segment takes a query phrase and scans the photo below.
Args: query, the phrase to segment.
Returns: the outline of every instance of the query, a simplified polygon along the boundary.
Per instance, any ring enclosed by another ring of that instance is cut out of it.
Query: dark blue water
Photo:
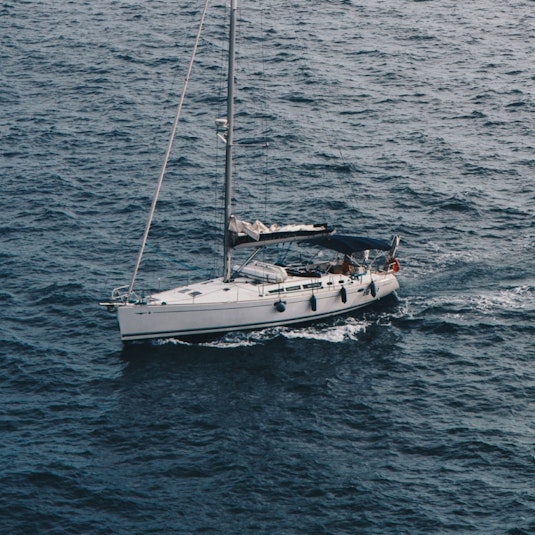
[[[269,223],[330,221],[345,231],[387,238],[397,231],[402,237],[399,295],[355,316],[299,329],[281,329],[231,336],[204,346],[169,342],[123,348],[114,318],[96,305],[114,288],[129,281],[199,17],[200,1],[8,0],[0,4],[1,299],[0,418],[0,532],[8,534],[357,533],[376,534],[483,533],[520,535],[535,532],[535,278],[535,183],[535,4],[531,1],[300,1],[244,2],[240,32],[238,88],[237,212],[246,219],[261,218]],[[219,218],[211,208],[222,205],[218,179],[223,154],[214,160],[214,119],[223,115],[220,69],[223,65],[224,1],[210,11],[179,134],[139,284],[165,288],[189,277],[184,264],[200,268],[194,274],[204,278],[220,266]],[[260,145],[269,140],[267,158]]]

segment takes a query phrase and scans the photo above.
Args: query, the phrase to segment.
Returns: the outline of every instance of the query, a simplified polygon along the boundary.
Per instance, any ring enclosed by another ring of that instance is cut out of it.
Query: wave
[[[249,332],[239,332],[227,334],[215,340],[197,343],[193,343],[176,339],[160,340],[153,343],[158,346],[174,345],[192,347],[202,347],[229,350],[266,345],[278,339],[297,340],[313,340],[336,344],[344,343],[353,340],[358,340],[358,335],[364,332],[371,323],[367,321],[360,321],[352,317],[347,317],[335,325],[323,324],[316,324],[300,327],[279,327]]]

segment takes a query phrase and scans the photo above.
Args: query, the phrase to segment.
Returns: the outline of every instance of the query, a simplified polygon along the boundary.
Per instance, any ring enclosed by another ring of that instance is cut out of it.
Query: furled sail
[[[233,216],[230,218],[229,231],[233,248],[254,247],[261,247],[272,244],[288,242],[312,240],[330,236],[335,232],[334,228],[326,224],[296,224],[279,226],[275,224],[268,227],[260,221],[256,221],[252,223],[240,220]]]

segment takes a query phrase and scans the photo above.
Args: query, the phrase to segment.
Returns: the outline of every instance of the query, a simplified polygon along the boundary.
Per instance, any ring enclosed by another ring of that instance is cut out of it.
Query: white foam
[[[513,310],[522,310],[528,308],[533,308],[535,299],[535,293],[532,287],[525,285],[503,290],[494,293],[483,294],[475,299],[477,309],[483,312],[493,312],[504,309]]]
[[[284,329],[281,334],[288,339],[308,339],[324,341],[335,343],[341,343],[350,340],[356,340],[358,334],[366,330],[368,322],[362,321],[358,321],[354,318],[349,317],[344,319],[343,323],[327,327],[311,326],[307,328],[293,329]]]
[[[446,293],[429,298],[422,296],[412,296],[401,300],[400,314],[411,317],[416,313],[415,309],[442,307],[456,309],[460,312],[449,312],[448,317],[463,315],[468,309],[486,315],[493,315],[501,311],[516,311],[535,308],[535,292],[533,287],[529,285],[523,285],[495,291],[484,290],[477,294],[457,293]]]
[[[323,341],[334,343],[341,343],[351,340],[356,340],[359,333],[364,332],[369,324],[368,322],[348,317],[333,325],[311,325],[307,327],[279,327],[255,331],[229,333],[221,338],[211,341],[196,344],[176,339],[159,340],[155,342],[159,345],[173,344],[177,345],[210,347],[224,349],[231,349],[261,345],[280,336],[289,339],[305,339]]]

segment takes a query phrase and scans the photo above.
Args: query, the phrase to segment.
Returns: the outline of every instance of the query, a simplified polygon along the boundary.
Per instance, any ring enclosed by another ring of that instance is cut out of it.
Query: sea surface
[[[122,346],[115,317],[97,304],[131,277],[203,5],[200,0],[3,0],[0,4],[0,298],[0,533],[5,534],[485,534],[535,534],[535,4],[532,0],[424,1],[400,0],[243,0],[238,35],[236,189],[236,213],[245,219],[277,223],[329,221],[343,232],[382,238],[401,234],[399,292],[368,310],[311,326],[235,334],[197,346],[175,340]],[[210,277],[221,270],[221,173],[224,153],[215,133],[215,119],[224,116],[226,2],[217,0],[210,6],[167,175],[137,286],[164,289],[189,279]]]

